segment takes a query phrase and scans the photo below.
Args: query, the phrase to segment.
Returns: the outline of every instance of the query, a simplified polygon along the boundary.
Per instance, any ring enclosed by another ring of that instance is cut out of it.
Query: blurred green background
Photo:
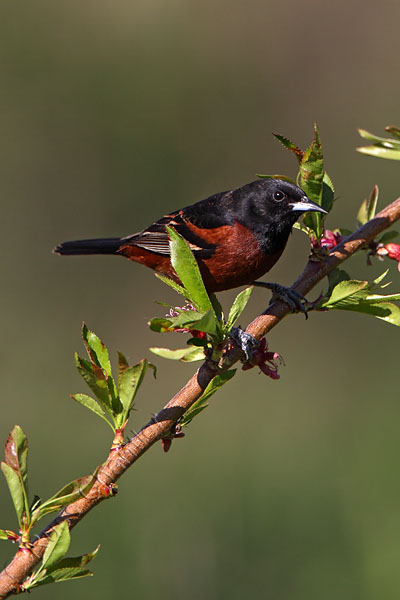
[[[355,128],[362,127],[381,133],[386,124],[400,124],[397,38],[400,10],[398,1],[236,1],[86,0],[2,0],[0,7],[0,186],[2,209],[1,440],[17,422],[30,439],[31,492],[46,497],[74,478],[88,473],[105,458],[111,438],[104,424],[68,398],[70,392],[87,391],[73,365],[73,351],[81,350],[80,329],[82,319],[103,338],[114,354],[120,349],[133,361],[150,354],[147,347],[175,342],[148,331],[147,319],[163,313],[153,300],[177,302],[172,293],[147,270],[115,257],[59,258],[50,249],[63,240],[134,233],[168,211],[253,180],[257,172],[296,174],[296,162],[271,136],[272,130],[287,135],[303,147],[311,141],[313,121],[319,124],[329,171],[340,199],[327,225],[353,228],[358,207],[375,182],[381,186],[381,207],[399,195],[398,163],[363,157],[353,150],[360,142]],[[83,598],[90,593],[99,600],[121,593],[148,599],[268,597],[281,600],[398,599],[400,587],[400,518],[398,353],[399,330],[362,315],[339,313],[290,317],[268,337],[271,348],[285,357],[280,381],[274,382],[255,372],[241,373],[213,399],[212,406],[195,421],[184,440],[177,440],[167,456],[157,444],[120,482],[120,495],[95,510],[75,529],[70,554],[75,555],[103,546],[93,566],[95,578],[35,590],[34,597]],[[131,421],[131,432],[138,428],[182,386],[195,368],[158,359],[158,382],[148,378]],[[307,240],[296,231],[271,280],[291,284],[307,257]],[[365,266],[365,255],[358,256],[348,268],[353,276],[373,278],[388,265]],[[1,527],[14,528],[15,522],[6,485],[1,481]],[[243,326],[266,306],[267,296],[256,290],[242,322]],[[400,275],[391,263],[392,291],[400,289]],[[2,566],[15,548],[3,543],[0,556]],[[226,307],[233,295],[225,292],[220,298]]]

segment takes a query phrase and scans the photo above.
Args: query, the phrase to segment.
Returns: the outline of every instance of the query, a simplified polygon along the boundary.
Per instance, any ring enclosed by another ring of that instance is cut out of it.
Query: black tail
[[[65,242],[60,244],[54,248],[53,252],[62,255],[78,255],[101,254],[116,254],[122,243],[120,238],[107,238],[105,239],[95,239],[71,241]]]

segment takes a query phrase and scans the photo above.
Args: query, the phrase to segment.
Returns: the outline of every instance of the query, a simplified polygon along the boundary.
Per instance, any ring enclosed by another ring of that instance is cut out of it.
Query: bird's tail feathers
[[[53,252],[62,255],[79,255],[102,254],[117,254],[118,251],[121,245],[121,238],[100,238],[98,239],[93,239],[72,241],[68,241],[60,244],[54,248]]]

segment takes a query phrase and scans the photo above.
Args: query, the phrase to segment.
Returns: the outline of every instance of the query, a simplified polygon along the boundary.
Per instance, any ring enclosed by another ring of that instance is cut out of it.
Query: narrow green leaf
[[[172,321],[168,319],[164,318],[154,318],[148,323],[150,328],[150,329],[156,332],[160,333],[164,333],[171,332],[172,330]]]
[[[177,283],[168,277],[162,275],[158,273],[155,273],[155,276],[159,279],[164,283],[173,289],[178,293],[186,298],[190,301],[191,299],[187,297],[187,290],[182,286]]]
[[[325,171],[323,176],[322,193],[322,208],[330,212],[332,208],[334,200],[334,187],[332,182],[330,178]]]
[[[25,488],[27,487],[27,467],[28,445],[28,440],[21,427],[17,425],[11,430],[5,445],[5,462],[15,471],[19,474]]]
[[[70,534],[67,521],[63,521],[54,528],[49,537],[49,541],[43,556],[41,568],[44,569],[49,569],[55,565],[59,561],[63,558],[68,550],[70,543]]]
[[[207,407],[206,402],[212,395],[228,381],[233,377],[236,372],[236,368],[228,371],[223,372],[212,379],[204,391],[201,397],[193,404],[189,410],[185,413],[180,421],[181,426],[187,426],[193,419],[196,415]]]
[[[236,297],[232,305],[229,313],[227,322],[226,327],[229,332],[244,310],[249,300],[253,290],[253,285],[244,290],[239,293]]]
[[[103,410],[96,400],[89,396],[85,394],[78,393],[76,394],[71,394],[70,397],[93,412],[107,423],[114,432],[114,428],[106,417]]]
[[[90,358],[96,365],[105,370],[107,375],[111,376],[111,367],[108,350],[105,345],[100,339],[94,332],[89,330],[83,322],[82,331],[82,336],[84,344],[87,350],[88,354]]]
[[[392,160],[400,160],[400,149],[396,150],[392,149],[384,148],[376,146],[367,146],[365,147],[360,147],[356,148],[357,151],[364,154],[380,158]]]
[[[360,298],[359,292],[363,290],[368,290],[368,281],[342,280],[335,286],[329,299],[322,304],[322,307],[328,308],[334,305],[342,307],[350,303],[357,304]]]
[[[48,514],[59,511],[63,507],[86,495],[92,487],[95,481],[95,478],[92,474],[72,481],[66,485],[50,498],[39,505],[39,506],[33,513],[32,518],[32,522],[36,522]]]
[[[300,186],[304,191],[310,200],[311,200],[322,206],[322,199],[324,172],[324,168],[322,148],[318,130],[315,124],[314,129],[314,138],[311,144],[304,154],[300,164],[299,176],[300,180]],[[304,221],[305,225],[311,229],[319,241],[322,234],[322,221],[321,214],[317,212],[305,214]]]
[[[386,276],[389,270],[390,269],[386,269],[384,272],[373,281],[374,287],[378,286],[381,282]]]
[[[396,149],[400,150],[400,140],[393,139],[377,136],[363,129],[358,129],[359,135],[365,139],[381,146],[391,149]]]
[[[362,203],[358,212],[357,216],[357,220],[360,226],[364,224],[370,220],[375,217],[376,210],[379,194],[379,189],[377,185],[374,185],[368,197]]]
[[[345,271],[338,268],[336,268],[328,274],[328,280],[329,284],[328,291],[328,296],[330,296],[335,286],[342,281],[350,280],[350,278],[349,274]]]
[[[133,405],[134,399],[146,373],[149,364],[146,359],[142,359],[138,364],[132,366],[125,370],[120,380],[119,389],[119,395],[123,410],[117,421],[118,426],[122,426],[122,425],[128,417]]]
[[[52,567],[47,569],[39,574],[37,578],[34,576],[29,584],[24,586],[26,590],[46,584],[70,580],[93,575],[93,573],[89,570],[83,567],[96,557],[96,555],[99,549],[99,545],[93,552],[82,556],[65,558],[61,560]]]
[[[332,308],[342,310],[349,310],[371,315],[387,322],[393,325],[400,326],[400,308],[396,305],[389,302],[379,302],[377,303],[362,301],[355,304],[337,305],[327,308]]]
[[[221,322],[217,319],[215,314],[213,310],[209,310],[208,312],[204,314],[202,318],[196,321],[192,322],[190,329],[193,329],[207,333],[214,336],[219,336],[221,329]]]
[[[400,139],[400,129],[394,126],[386,126],[385,129],[387,132],[392,134],[395,138]]]
[[[184,362],[192,362],[198,360],[204,360],[205,356],[204,353],[204,349],[201,347],[191,347],[173,350],[166,348],[153,347],[149,350],[160,357],[172,360],[178,360]]]
[[[198,265],[186,241],[172,228],[167,226],[168,234],[170,238],[171,260],[172,265],[194,305],[200,312],[204,313],[211,309],[212,311],[212,306],[203,282]]]
[[[1,469],[6,479],[13,502],[17,516],[18,522],[21,529],[22,525],[22,521],[25,510],[26,503],[25,500],[25,492],[24,487],[22,481],[17,472],[5,462],[1,462]]]
[[[113,418],[113,412],[112,399],[109,392],[107,381],[107,374],[103,369],[92,363],[80,357],[75,353],[75,362],[79,372],[99,401],[103,409]]]
[[[215,314],[219,320],[223,321],[224,316],[222,307],[217,297],[214,293],[209,294],[209,295]]]
[[[0,540],[14,540],[12,541],[18,540],[18,535],[14,532],[10,530],[4,529],[0,529]]]
[[[287,149],[291,151],[291,152],[295,154],[300,164],[304,156],[304,151],[302,150],[295,144],[290,140],[284,136],[277,134],[273,133],[274,137]]]

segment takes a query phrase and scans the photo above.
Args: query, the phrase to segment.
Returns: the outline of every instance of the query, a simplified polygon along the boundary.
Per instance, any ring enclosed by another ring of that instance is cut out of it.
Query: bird
[[[179,282],[171,263],[169,238],[166,226],[172,227],[186,240],[196,259],[208,294],[255,283],[264,284],[256,281],[271,269],[282,255],[295,222],[302,214],[314,211],[327,214],[322,207],[308,198],[302,189],[289,181],[272,177],[259,179],[233,190],[218,193],[196,203],[168,214],[141,231],[124,237],[91,239],[63,242],[54,248],[55,253],[61,255],[119,255],[146,266],[161,274]],[[277,284],[265,283],[266,287]]]

